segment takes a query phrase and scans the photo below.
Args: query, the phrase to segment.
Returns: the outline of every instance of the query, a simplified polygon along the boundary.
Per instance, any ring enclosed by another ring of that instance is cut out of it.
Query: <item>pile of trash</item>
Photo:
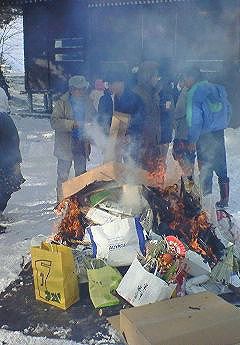
[[[224,286],[240,288],[239,270],[238,227],[235,231],[231,217],[225,210],[218,211],[219,228],[224,225],[225,233],[220,233],[215,224],[209,222],[207,212],[201,208],[201,196],[192,179],[182,178],[180,183],[160,190],[147,178],[147,173],[138,169],[133,171],[119,163],[108,163],[71,180],[62,185],[65,199],[54,209],[58,217],[55,233],[48,238],[46,242],[55,248],[64,247],[71,249],[76,274],[81,282],[88,281],[90,296],[95,307],[100,308],[117,304],[123,299],[133,306],[137,306],[209,290],[216,293],[222,292]],[[123,276],[121,267],[129,268]],[[35,278],[35,288],[39,281]]]

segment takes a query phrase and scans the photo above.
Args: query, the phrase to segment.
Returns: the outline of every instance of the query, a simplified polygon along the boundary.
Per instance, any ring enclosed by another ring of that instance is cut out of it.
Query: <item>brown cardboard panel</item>
[[[129,345],[224,345],[236,344],[240,342],[240,310],[211,293],[198,294],[156,303],[140,307],[133,308],[120,311],[120,325],[121,331],[125,336]]]
[[[112,327],[118,331],[120,331],[120,315],[118,315],[110,317],[107,319],[109,323],[110,323]]]
[[[110,129],[108,142],[105,149],[104,156],[104,161],[107,162],[114,160],[119,161],[121,161],[122,156],[122,152],[121,148],[123,147],[124,140],[126,135],[130,120],[130,115],[125,113],[115,112],[113,115]]]
[[[85,187],[94,182],[101,181],[110,181],[115,180],[122,184],[126,183],[130,180],[137,184],[143,184],[147,185],[154,186],[154,183],[148,181],[147,172],[144,170],[137,168],[133,168],[121,163],[114,162],[110,162],[92,169],[81,175],[73,178],[63,183],[62,187],[63,191],[63,197],[66,198],[71,196],[80,191]]]
[[[130,115],[125,113],[117,112],[116,111],[113,115],[110,130],[110,136],[116,136],[114,137],[124,136],[128,127],[130,120]]]

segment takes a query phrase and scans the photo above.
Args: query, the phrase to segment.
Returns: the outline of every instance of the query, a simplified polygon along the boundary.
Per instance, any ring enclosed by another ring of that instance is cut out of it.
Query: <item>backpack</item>
[[[228,100],[227,93],[224,86],[216,84],[208,83],[209,89],[202,103],[203,119],[203,123],[202,132],[205,133],[221,130],[227,128],[229,124],[231,115],[231,106]]]

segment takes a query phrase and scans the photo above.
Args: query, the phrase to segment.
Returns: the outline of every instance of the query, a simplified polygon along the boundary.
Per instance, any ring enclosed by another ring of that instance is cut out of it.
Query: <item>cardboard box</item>
[[[238,344],[240,341],[240,310],[236,307],[226,302],[222,299],[211,293],[206,292],[204,293],[182,297],[130,309],[121,310],[120,315],[120,328],[129,345],[223,345]]]
[[[120,331],[120,315],[118,315],[110,317],[107,319],[109,323],[110,323],[112,327],[118,331]]]
[[[104,155],[104,162],[108,162],[113,160],[117,161],[121,161],[122,157],[122,152],[124,139],[126,135],[130,120],[130,115],[125,113],[116,112],[113,114],[109,135],[109,139],[107,144],[106,147]]]
[[[114,180],[118,182],[122,185],[131,182],[134,184],[154,186],[154,183],[148,181],[148,176],[146,171],[138,168],[132,168],[125,164],[114,162],[110,162],[103,165],[97,167],[79,176],[73,178],[67,181],[62,184],[63,193],[63,197],[66,198],[71,196],[80,191],[87,186],[95,182],[102,181],[110,181]]]
[[[118,112],[114,112],[112,119],[110,130],[110,136],[114,137],[118,137],[125,136],[129,125],[130,119],[130,115],[125,113]]]

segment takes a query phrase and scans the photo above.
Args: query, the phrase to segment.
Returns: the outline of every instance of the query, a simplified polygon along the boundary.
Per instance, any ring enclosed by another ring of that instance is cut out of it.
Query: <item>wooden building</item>
[[[129,70],[143,60],[149,59],[159,61],[163,71],[168,68],[176,70],[185,64],[195,63],[203,69],[210,71],[221,71],[223,61],[238,61],[239,57],[240,32],[239,28],[240,12],[240,0],[2,0],[2,5],[8,4],[16,6],[22,6],[24,19],[25,81],[26,89],[29,94],[36,93],[52,94],[64,90],[68,76],[75,74],[84,74],[92,81],[98,77],[103,77],[109,71],[113,69],[120,69]]]

